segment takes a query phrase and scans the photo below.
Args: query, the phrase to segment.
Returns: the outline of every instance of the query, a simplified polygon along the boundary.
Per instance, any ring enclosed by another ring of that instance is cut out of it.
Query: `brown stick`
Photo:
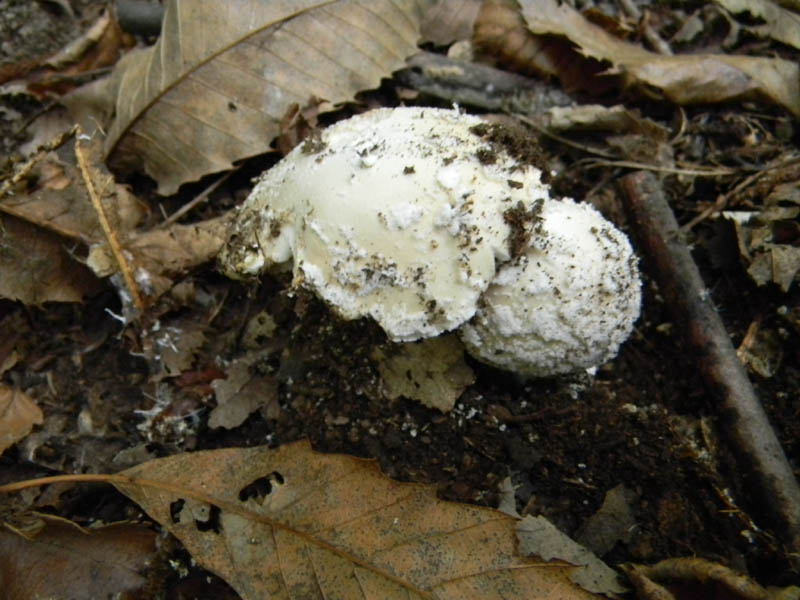
[[[723,324],[710,299],[708,291],[686,246],[679,237],[679,228],[656,176],[648,172],[636,172],[622,178],[621,186],[640,241],[654,270],[656,279],[675,320],[683,327],[686,338],[699,357],[701,370],[709,388],[719,396],[719,413],[733,449],[745,470],[745,475],[753,478],[753,488],[771,514],[780,537],[784,539],[792,553],[800,553],[800,489],[785,455],[749,380],[740,363]]]

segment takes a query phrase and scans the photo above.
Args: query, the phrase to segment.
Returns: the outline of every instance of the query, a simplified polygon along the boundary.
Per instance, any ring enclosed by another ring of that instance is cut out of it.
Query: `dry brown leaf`
[[[76,261],[69,255],[62,239],[51,233],[13,217],[0,216],[0,297],[21,301],[28,305],[40,305],[46,302],[78,302],[101,288],[101,284],[88,269]]]
[[[3,64],[0,68],[0,83],[27,91],[41,98],[65,93],[77,87],[81,82],[79,76],[84,73],[113,65],[118,58],[121,50],[134,44],[132,38],[123,33],[110,10],[106,9],[89,28],[59,51],[49,57],[29,59],[13,64]]]
[[[356,92],[377,87],[381,79],[404,64],[404,59],[416,50],[421,14],[432,0],[275,0],[267,3],[262,0],[172,0],[167,2],[161,37],[153,47],[123,56],[112,75],[112,100],[115,104],[115,119],[109,124],[105,151],[112,164],[122,169],[141,168],[158,182],[160,194],[173,194],[182,183],[199,179],[203,175],[229,169],[236,160],[268,151],[270,141],[280,132],[279,123],[292,103],[304,108],[313,97],[336,103],[352,100]]]
[[[0,384],[0,453],[29,434],[34,425],[43,423],[43,413],[34,400],[20,390]]]
[[[7,226],[0,261],[7,275],[0,280],[0,295],[21,300],[27,304],[40,304],[46,301],[79,302],[86,295],[100,288],[100,283],[85,266],[66,253],[65,243],[50,231],[84,244],[96,243],[109,239],[108,230],[118,239],[124,237],[141,219],[143,211],[139,201],[122,186],[118,186],[102,164],[100,141],[77,139],[73,147],[64,143],[76,135],[77,127],[56,137],[37,152],[0,186],[0,208],[0,212],[14,216],[1,219]]]
[[[763,19],[764,24],[747,26],[748,30],[762,37],[768,37],[800,49],[800,15],[769,0],[714,0],[719,4],[733,13],[747,12],[755,18]]]
[[[627,108],[621,105],[607,106],[592,104],[577,105],[549,108],[536,118],[537,123],[549,130],[557,132],[576,131],[603,131],[619,133],[633,133],[646,135],[655,143],[668,141],[669,132],[664,126],[651,119],[642,116],[638,110]]]
[[[700,54],[680,56],[668,56],[656,54],[617,38],[587,20],[579,13],[566,4],[558,4],[553,0],[520,0],[521,12],[531,32],[535,34],[554,34],[566,37],[578,47],[582,55],[614,65],[609,72],[620,74],[628,86],[661,91],[666,98],[678,104],[709,103],[738,100],[756,100],[769,101],[783,105],[796,116],[800,116],[800,69],[797,64],[787,60],[737,55],[722,55]]]
[[[112,525],[100,529],[88,531],[63,520],[48,519],[48,524],[31,539],[26,539],[7,530],[0,529],[0,577],[4,600],[31,600],[45,598],[109,598],[144,587],[146,580],[141,574],[155,553],[156,534],[147,528],[128,524]]]
[[[581,565],[570,572],[570,581],[593,593],[604,594],[613,597],[626,591],[625,587],[620,583],[617,574],[590,551],[567,536],[542,516],[534,517],[529,515],[518,522],[516,529],[519,540],[519,552],[526,556],[538,556],[547,560],[558,559],[573,565]]]
[[[395,399],[401,396],[418,401],[424,405],[445,412],[452,410],[458,398],[465,389],[475,381],[474,373],[464,361],[464,348],[456,335],[445,335],[412,343],[398,345],[386,351],[382,350],[375,355],[383,384],[390,399]]]
[[[800,206],[773,206],[754,214],[742,223],[735,212],[722,213],[733,221],[742,260],[746,263],[748,274],[759,287],[771,282],[776,284],[784,292],[788,292],[800,272],[800,248],[796,246],[800,238],[800,226],[797,221],[800,216]]]
[[[223,427],[228,429],[240,426],[254,411],[261,409],[272,418],[277,418],[280,409],[277,378],[258,374],[254,367],[257,362],[265,360],[272,352],[252,352],[234,361],[227,371],[227,378],[214,380],[211,385],[215,393],[217,405],[210,413],[208,423],[211,428]]]
[[[781,104],[796,116],[800,116],[800,68],[796,63],[781,59],[738,55],[704,54],[666,56],[654,53],[615,37],[586,19],[569,5],[550,0],[490,0],[494,10],[487,25],[476,24],[476,36],[483,30],[481,43],[504,57],[511,57],[515,54],[545,57],[546,66],[539,65],[538,70],[556,74],[567,83],[582,83],[582,89],[593,91],[589,86],[606,79],[648,96],[659,95],[678,104],[714,103],[728,101],[757,100]],[[577,52],[562,48],[552,52],[549,45],[554,35],[577,46]],[[512,15],[509,6],[517,4],[528,31],[521,30],[518,18]],[[610,64],[611,68],[590,78],[594,64]]]
[[[165,323],[161,323],[158,329],[149,333],[145,339],[146,346],[145,354],[152,357],[158,366],[159,372],[154,373],[156,379],[165,376],[175,377],[190,369],[194,363],[196,354],[206,341],[205,331],[206,325],[191,318],[178,318]]]
[[[135,275],[135,286],[148,305],[174,286],[175,277],[187,272],[190,268],[211,260],[218,252],[227,237],[227,225],[232,215],[226,214],[219,217],[187,225],[174,224],[165,229],[156,229],[128,235],[122,244],[129,267]],[[106,277],[118,272],[119,266],[107,243],[92,245],[86,262],[94,273],[101,277]]]
[[[637,524],[631,504],[637,497],[635,492],[626,488],[623,484],[619,484],[606,493],[602,506],[584,522],[575,537],[577,541],[599,556],[603,555],[610,551],[618,541],[630,542]]]
[[[477,47],[517,71],[547,77],[557,77],[566,92],[583,91],[595,94],[603,94],[613,89],[617,83],[613,78],[600,78],[595,76],[604,69],[600,62],[581,56],[567,39],[554,35],[532,35],[526,25],[517,0],[486,0],[482,5],[474,27],[474,42]]]
[[[474,23],[483,0],[440,0],[424,13],[421,28],[422,40],[443,46],[459,40],[467,40],[471,38]]]
[[[515,530],[516,520],[495,510],[437,500],[433,486],[395,482],[382,475],[374,462],[350,457],[315,453],[305,441],[270,450],[266,448],[230,449],[185,454],[155,460],[126,471],[122,475],[143,481],[115,485],[182,541],[195,560],[227,581],[244,599],[279,598],[419,598],[458,599],[527,598],[572,600],[598,598],[568,581],[574,569],[570,565],[520,557],[516,549]]]
[[[104,239],[97,215],[90,201],[71,146],[66,146],[59,153],[49,152],[37,160],[31,171],[34,181],[28,190],[20,190],[0,201],[0,211],[20,218],[65,237],[85,243],[97,243]],[[115,185],[106,173],[114,192],[105,198],[110,214],[114,215],[116,226],[125,233],[133,229],[143,216],[143,206],[124,186]],[[102,163],[101,149],[98,142],[91,142],[89,151],[98,165]]]

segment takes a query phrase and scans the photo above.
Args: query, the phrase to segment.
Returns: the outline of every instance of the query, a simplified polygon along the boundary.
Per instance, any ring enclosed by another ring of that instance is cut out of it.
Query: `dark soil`
[[[162,367],[147,358],[148,325],[122,327],[111,313],[120,314],[119,300],[112,288],[80,305],[27,306],[0,300],[0,365],[12,348],[23,358],[1,377],[3,383],[19,387],[38,400],[45,414],[45,424],[0,458],[3,482],[54,473],[112,472],[153,457],[206,448],[280,444],[308,437],[315,449],[376,458],[386,474],[397,479],[436,484],[444,498],[496,507],[501,480],[511,476],[519,513],[542,514],[567,533],[580,538],[588,518],[599,510],[609,489],[624,485],[637,524],[625,539],[613,541],[602,558],[612,565],[622,562],[654,562],[667,557],[700,556],[747,572],[764,585],[800,584],[800,574],[792,570],[778,532],[764,515],[757,492],[743,474],[717,425],[716,398],[706,390],[691,353],[685,351],[674,321],[650,276],[645,256],[642,265],[645,276],[643,312],[635,331],[616,359],[593,375],[524,381],[471,361],[477,379],[447,415],[407,400],[385,400],[373,351],[388,344],[382,331],[369,321],[344,322],[313,297],[278,277],[245,284],[224,280],[209,266],[185,279],[192,300],[171,310],[162,305],[159,324],[198,329],[206,337],[192,368],[176,377],[164,376]],[[693,230],[694,253],[734,345],[738,347],[755,318],[776,335],[782,360],[769,379],[750,374],[793,467],[800,477],[800,333],[790,317],[800,294],[796,286],[786,295],[772,286],[756,287],[741,265],[735,237],[713,221]],[[280,410],[256,412],[235,430],[209,429],[206,418],[216,403],[209,383],[245,350],[242,334],[249,320],[266,310],[278,326],[272,338],[255,342],[265,355],[252,369],[278,392]],[[0,14],[24,21],[20,11],[38,11],[38,24],[49,34],[38,37],[0,30],[4,62],[61,48],[75,33],[62,18],[51,20],[52,3],[0,1]],[[73,487],[48,509],[80,523],[144,517],[136,506],[112,489]],[[40,107],[2,98],[2,148],[16,148],[22,123]],[[683,222],[696,215],[695,199],[677,181],[667,178],[677,216]],[[613,197],[613,179],[623,172],[610,171],[593,182],[576,173],[566,193],[579,198],[604,177]],[[218,193],[218,208],[247,192],[243,176]],[[737,110],[735,106],[707,116],[723,129]],[[731,182],[705,182],[705,198],[713,198]],[[688,111],[689,122],[700,123],[701,110]],[[551,157],[564,152],[556,145],[543,148]],[[188,191],[174,202],[179,205],[193,195]]]

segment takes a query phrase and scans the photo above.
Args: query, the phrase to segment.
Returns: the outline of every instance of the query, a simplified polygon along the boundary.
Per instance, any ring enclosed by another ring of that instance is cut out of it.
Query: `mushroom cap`
[[[477,315],[460,329],[460,337],[471,354],[482,361],[502,369],[532,376],[548,376],[566,373],[596,366],[614,357],[621,343],[630,335],[640,310],[641,286],[636,259],[627,237],[601,216],[592,206],[565,199],[545,202],[538,216],[540,220],[525,254],[501,267],[491,285],[483,295]]]
[[[242,208],[230,243],[221,260],[225,270],[252,275],[292,257],[296,282],[312,289],[347,319],[369,316],[377,321],[393,341],[409,341],[432,336],[456,328],[474,315],[479,297],[494,278],[498,266],[511,258],[514,232],[504,215],[509,208],[519,206],[527,210],[550,196],[537,168],[521,165],[496,144],[484,140],[480,132],[481,119],[451,110],[411,107],[375,110],[337,123],[295,149],[272,169],[264,173]]]

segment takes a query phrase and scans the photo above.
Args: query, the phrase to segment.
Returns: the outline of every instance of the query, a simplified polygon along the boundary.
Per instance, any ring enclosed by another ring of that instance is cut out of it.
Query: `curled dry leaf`
[[[598,597],[569,582],[574,567],[564,562],[551,563],[518,555],[514,519],[496,510],[437,500],[433,486],[395,482],[382,475],[373,461],[315,453],[305,441],[271,450],[264,448],[230,449],[178,455],[149,462],[122,473],[132,481],[115,485],[182,541],[195,560],[225,579],[245,600],[269,597],[294,598],[447,598],[460,599],[523,598],[587,600]]]
[[[488,26],[482,44],[505,56],[519,54],[530,57],[540,53],[549,56],[553,54],[540,46],[543,42],[537,36],[557,37],[577,46],[577,50],[566,50],[546,69],[538,69],[555,74],[569,82],[580,81],[580,76],[590,74],[595,65],[608,63],[611,67],[587,82],[592,85],[610,76],[623,87],[651,95],[658,91],[665,98],[678,104],[713,103],[730,101],[757,100],[781,104],[796,116],[800,116],[800,68],[796,63],[781,59],[738,55],[704,54],[667,56],[654,53],[615,37],[586,19],[570,6],[550,0],[519,0],[518,7],[526,28],[520,28],[519,18],[508,16],[511,0],[490,0],[502,14],[506,29],[495,28],[494,36]],[[482,26],[480,21],[476,25],[476,37]]]
[[[603,70],[602,64],[595,60],[587,59],[576,52],[573,45],[567,39],[554,35],[532,35],[528,29],[520,9],[520,3],[516,0],[486,0],[482,5],[474,26],[474,40],[476,47],[517,71],[548,77],[557,77],[566,92],[584,91],[596,94],[602,94],[614,88],[615,82],[611,79],[594,77]]]
[[[121,50],[132,45],[133,39],[122,32],[110,9],[106,9],[89,28],[56,53],[48,57],[29,59],[0,65],[0,84],[6,84],[8,89],[22,89],[40,98],[44,98],[64,94],[80,85],[82,74],[113,65],[117,60]]]
[[[159,194],[172,194],[184,182],[196,180],[206,174],[231,168],[236,160],[268,151],[270,141],[280,133],[279,123],[292,103],[305,107],[313,97],[336,103],[352,100],[356,92],[377,87],[381,79],[403,65],[404,59],[416,50],[421,13],[431,0],[375,1],[320,0],[264,1],[171,0],[167,2],[161,37],[153,47],[124,56],[115,69],[108,89],[115,115],[107,130],[106,153],[111,163],[122,169],[141,168],[159,183]],[[111,114],[107,106],[99,112]],[[76,96],[70,104],[81,103]]]
[[[13,444],[27,436],[33,426],[43,422],[43,413],[34,400],[20,390],[0,384],[0,453]]]
[[[164,229],[155,229],[139,233],[132,233],[126,237],[122,246],[128,259],[129,267],[135,274],[135,286],[149,304],[173,286],[175,277],[188,271],[191,267],[204,263],[215,256],[225,241],[227,227],[232,215],[226,214],[219,217],[191,224],[174,224]],[[116,273],[119,268],[108,244],[96,244],[90,250],[87,263],[98,276],[105,277]]]
[[[800,49],[800,14],[769,0],[715,0],[717,4],[734,13],[741,13],[746,12],[756,18],[764,21],[763,25],[751,25],[746,28],[757,35],[764,37],[770,37],[776,40]]]

